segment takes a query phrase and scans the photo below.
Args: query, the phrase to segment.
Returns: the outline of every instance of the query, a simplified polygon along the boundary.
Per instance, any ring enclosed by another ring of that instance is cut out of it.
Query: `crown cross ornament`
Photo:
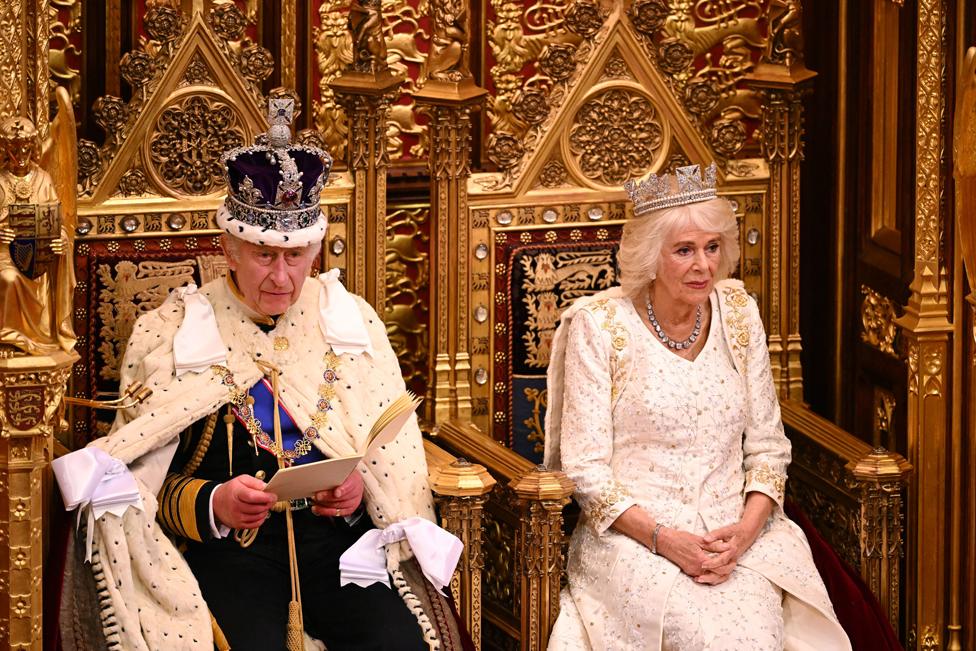
[[[700,171],[700,166],[696,164],[677,168],[674,175],[665,174],[660,176],[652,173],[643,181],[628,180],[624,187],[634,205],[634,215],[639,216],[657,210],[710,200],[717,197],[716,183],[717,179],[717,168],[714,162],[705,168],[703,176]]]
[[[227,179],[228,195],[218,214],[218,223],[230,235],[263,245],[286,246],[302,246],[321,239],[326,231],[320,207],[320,196],[332,166],[332,157],[321,149],[291,142],[291,126],[295,111],[294,101],[289,98],[274,98],[268,101],[268,132],[257,137],[255,144],[230,150],[223,157]]]

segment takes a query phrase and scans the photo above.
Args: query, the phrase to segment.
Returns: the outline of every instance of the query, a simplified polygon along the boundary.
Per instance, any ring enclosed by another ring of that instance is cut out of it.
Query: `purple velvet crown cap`
[[[285,149],[273,150],[261,145],[250,146],[230,151],[225,159],[229,192],[240,202],[257,207],[286,210],[310,207],[318,204],[320,191],[331,169],[332,159],[327,153],[316,148],[292,145]],[[293,160],[300,174],[300,193],[285,189],[280,202],[275,202],[284,177],[279,158],[285,154]],[[243,191],[244,180],[248,178],[255,191]]]

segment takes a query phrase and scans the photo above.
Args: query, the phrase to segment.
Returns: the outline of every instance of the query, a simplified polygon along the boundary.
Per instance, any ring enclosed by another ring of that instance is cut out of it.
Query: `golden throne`
[[[897,626],[905,463],[814,416],[802,403],[799,322],[799,162],[802,155],[802,97],[813,75],[804,66],[796,2],[746,0],[695,3],[637,0],[631,3],[570,2],[557,8],[497,0],[485,4],[485,30],[447,0],[432,0],[430,34],[419,28],[416,2],[362,3],[362,30],[384,19],[383,39],[373,32],[352,43],[340,2],[321,2],[303,27],[294,2],[284,1],[280,18],[258,5],[207,2],[149,2],[134,49],[122,56],[121,38],[109,39],[110,88],[91,105],[91,119],[105,134],[80,138],[75,310],[80,360],[71,373],[70,394],[77,398],[110,399],[117,395],[118,363],[135,318],[188,280],[202,282],[222,273],[213,215],[223,190],[213,166],[221,151],[264,130],[262,104],[273,83],[304,88],[306,137],[321,140],[344,165],[321,196],[330,225],[321,266],[343,268],[348,287],[368,298],[385,318],[410,386],[427,395],[428,459],[443,522],[466,542],[466,553],[451,588],[478,646],[502,649],[544,649],[557,611],[563,559],[564,515],[573,488],[562,475],[539,468],[549,339],[561,310],[575,297],[611,285],[615,277],[613,245],[631,211],[620,185],[629,178],[691,162],[719,161],[721,192],[735,203],[743,242],[739,274],[762,307],[784,418],[795,448],[791,492],[842,556],[865,576]],[[69,450],[103,433],[97,414],[76,409],[58,443]],[[120,76],[132,96],[121,98]]]

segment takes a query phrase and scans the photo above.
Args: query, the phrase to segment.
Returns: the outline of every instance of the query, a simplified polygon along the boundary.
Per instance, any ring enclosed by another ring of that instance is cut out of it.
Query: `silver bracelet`
[[[663,523],[658,522],[655,527],[652,534],[650,551],[654,554],[658,554],[657,547],[658,536],[660,529],[664,526]]]

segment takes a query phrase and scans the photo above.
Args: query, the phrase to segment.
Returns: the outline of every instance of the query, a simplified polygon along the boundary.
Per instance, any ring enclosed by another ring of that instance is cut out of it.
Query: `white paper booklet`
[[[405,425],[421,401],[408,392],[390,404],[381,414],[374,423],[367,438],[365,446],[360,454],[328,459],[316,462],[298,465],[279,470],[266,485],[265,492],[276,494],[278,500],[290,500],[308,497],[319,491],[333,488],[341,484],[357,466],[360,461],[376,448],[393,441]]]

